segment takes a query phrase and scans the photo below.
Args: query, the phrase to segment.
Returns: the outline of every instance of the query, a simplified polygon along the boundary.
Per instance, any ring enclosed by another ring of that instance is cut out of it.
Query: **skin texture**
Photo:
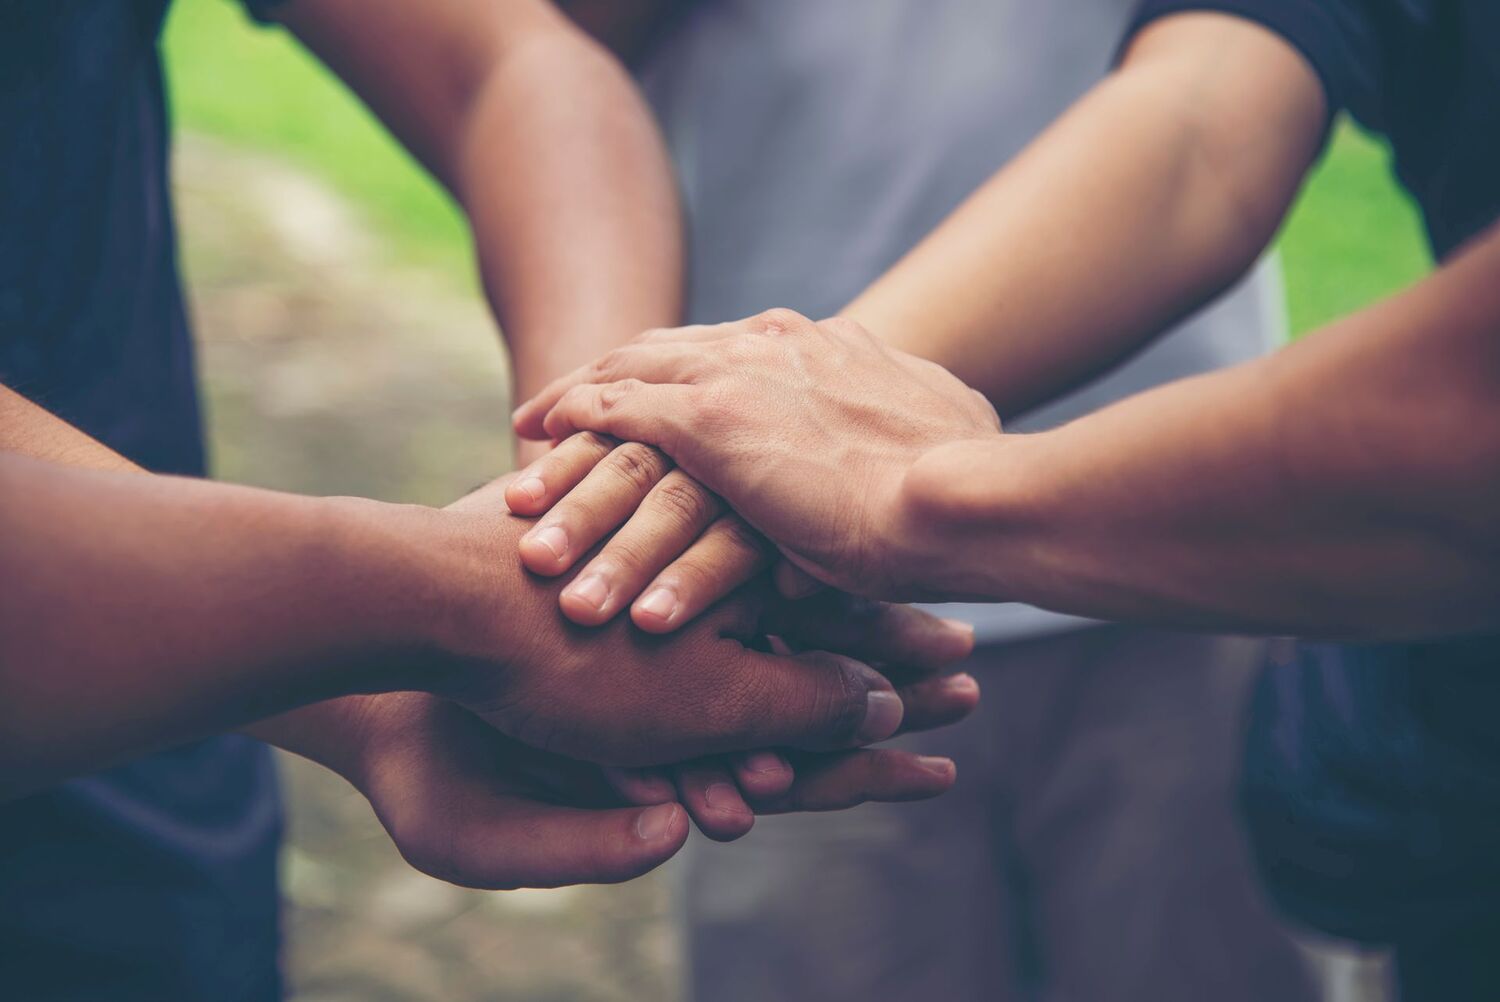
[[[735,837],[748,826],[739,814],[721,817],[703,804],[707,789],[686,788],[683,807],[670,786],[643,808],[621,798],[605,769],[539,751],[508,739],[455,704],[423,694],[399,693],[324,702],[258,725],[257,736],[274,741],[281,730],[292,728],[303,753],[345,777],[364,795],[408,862],[423,872],[457,884],[488,889],[616,882],[644,874],[677,852],[687,836],[690,810],[714,837]],[[954,778],[952,762],[858,750],[844,755],[814,757],[781,792],[755,802],[757,812],[840,809],[866,799],[917,799],[947,790]],[[310,748],[304,736],[321,726],[337,728],[342,739]]]
[[[900,594],[899,566],[941,558],[941,553],[917,551],[921,530],[898,517],[905,470],[928,450],[942,443],[999,435],[999,422],[988,402],[939,366],[889,348],[850,321],[834,320],[818,326],[790,311],[772,311],[746,322],[651,333],[554,385],[535,402],[546,409],[545,428],[554,438],[589,429],[659,446],[689,474],[710,485],[726,484],[735,510],[776,542],[787,559],[822,582],[865,595]],[[739,420],[752,409],[758,416],[747,424]]]
[[[418,5],[405,0],[300,0],[275,8],[288,27],[344,79],[462,204],[472,225],[483,283],[509,345],[517,392],[527,395],[561,372],[619,343],[641,329],[677,322],[682,294],[682,236],[673,179],[650,116],[619,64],[540,0],[446,0]],[[591,15],[616,44],[645,37],[669,10],[620,33],[632,13],[646,14],[645,5],[594,5]],[[524,463],[546,454],[546,443],[522,443],[517,454]],[[733,760],[725,765],[758,790],[766,784]],[[643,787],[652,794],[670,779],[656,776]],[[727,513],[723,525],[743,529],[737,517]],[[780,785],[790,781],[789,767],[782,761]]]
[[[521,526],[497,507],[500,485],[443,512],[350,499],[311,499],[151,475],[11,392],[0,389],[0,535],[6,580],[20,582],[0,605],[0,689],[7,693],[0,728],[0,790],[9,797],[77,772],[316,701],[253,725],[252,733],[331,766],[365,791],[402,848],[432,872],[482,885],[531,880],[614,879],[675,852],[675,815],[663,811],[629,862],[558,862],[556,869],[498,871],[478,850],[484,818],[512,818],[522,834],[554,804],[594,811],[674,799],[674,790],[619,789],[608,772],[530,746],[518,764],[495,755],[522,746],[514,737],[479,743],[461,736],[483,720],[450,731],[429,727],[430,703],[399,695],[338,695],[345,692],[422,688],[468,700],[496,722],[557,741],[547,706],[592,704],[605,730],[653,745],[679,726],[637,708],[655,687],[668,714],[696,733],[741,730],[747,747],[782,741],[772,733],[797,714],[798,697],[780,688],[773,673],[793,661],[751,651],[709,626],[680,651],[687,688],[702,687],[703,699],[669,683],[678,655],[658,645],[645,683],[627,688],[619,679],[643,676],[619,637],[570,635],[555,613],[556,590],[529,581],[511,558]],[[940,631],[913,610],[870,608],[839,621],[825,609],[786,608],[764,622],[791,637],[819,630],[833,645],[876,652],[909,700],[908,728],[932,726],[962,717],[978,698],[972,680],[935,681],[932,671],[967,652],[969,639]],[[745,784],[757,810],[824,809],[873,797],[896,799],[933,795],[952,783],[952,765],[879,752],[806,758],[807,775]],[[691,677],[702,656],[758,679],[773,707],[747,692],[728,710]],[[696,767],[681,783],[681,800],[711,834],[731,838],[748,828],[748,807],[713,811]],[[427,825],[393,805],[411,799],[399,777],[420,768],[426,797],[446,805]],[[850,661],[808,676],[807,709],[843,697],[826,688],[845,669],[887,688]],[[432,860],[442,819],[457,813],[471,819],[476,841],[444,846],[458,856]],[[586,842],[616,830],[593,816],[562,810],[556,820]],[[526,786],[539,762],[579,779],[551,787]],[[457,757],[467,770],[439,782],[439,764]],[[494,777],[488,798],[476,796],[475,774]],[[501,658],[476,656],[486,644],[505,644]],[[609,686],[598,686],[598,664],[610,664]],[[755,618],[744,603],[726,617]],[[504,641],[527,634],[530,648]],[[691,712],[720,722],[683,721]]]
[[[680,470],[660,450],[637,443],[627,443],[585,432],[560,443],[508,486],[506,498],[513,510],[524,514],[548,512],[521,540],[521,560],[532,572],[551,577],[575,568],[589,548],[613,533],[561,595],[563,613],[581,625],[601,625],[635,598],[630,614],[637,625],[649,632],[667,632],[696,617],[713,602],[747,582],[766,566],[774,549],[737,517],[724,519],[725,505]],[[673,563],[670,575],[657,573],[668,559]],[[547,498],[564,499],[548,511]]]
[[[841,312],[898,349],[938,363],[983,392],[1006,419],[1067,392],[1119,363],[1240,277],[1260,253],[1318,148],[1323,123],[1321,91],[1310,69],[1279,39],[1244,21],[1210,14],[1168,18],[1142,33],[1121,66],[972,197],[952,217]],[[661,488],[668,498],[648,498],[630,520],[632,537],[655,542],[606,549],[596,572],[611,600],[604,608],[564,596],[564,613],[580,623],[598,622],[628,605],[638,626],[655,631],[670,630],[733,589],[745,573],[747,546],[686,550],[677,540],[684,510],[722,509],[722,501],[678,470]],[[585,476],[554,461],[520,479],[542,484],[533,497],[511,490],[513,510],[568,524],[581,545],[593,545],[606,522],[585,511],[636,510],[638,493],[621,488],[607,501],[608,478],[590,476],[571,498],[557,502]],[[787,593],[803,593],[814,583],[784,562],[778,572]],[[546,555],[523,546],[523,560],[537,573],[555,572]],[[539,412],[523,408],[519,415],[522,434],[542,435]],[[1131,157],[1098,158],[1098,149],[1130,149]],[[765,550],[752,533],[733,534]],[[661,15],[636,8],[639,21]],[[652,465],[670,468],[664,454]]]
[[[473,231],[481,276],[509,346],[520,396],[530,394],[550,379],[649,326],[674,322],[680,310],[683,265],[680,214],[671,171],[651,116],[622,66],[544,0],[295,0],[274,11],[304,44],[339,74],[462,205]]]
[[[1500,497],[1500,235],[1483,234],[1424,283],[1266,360],[1163,387],[1049,433],[1015,437],[966,426],[935,430],[950,440],[912,456],[935,407],[915,408],[901,367],[863,324],[952,366],[1009,412],[1030,406],[981,344],[1018,344],[1023,370],[1052,393],[1139,345],[1147,333],[1198,305],[1249,266],[1280,219],[1318,144],[1325,107],[1315,78],[1291,48],[1257,26],[1230,17],[1198,15],[1164,19],[1138,40],[1124,66],[850,309],[851,319],[815,324],[781,311],[726,327],[654,334],[559,381],[516,413],[518,431],[556,436],[584,429],[657,446],[819,578],[868,594],[1021,601],[1083,615],[1173,626],[1382,640],[1442,636],[1492,628],[1500,609],[1500,528],[1492,517]],[[945,400],[936,413],[962,412],[968,391],[952,379],[929,384]],[[850,491],[850,469],[867,489]],[[1119,151],[1101,163],[1092,150]]]
[[[680,299],[680,234],[670,176],[649,117],[618,64],[559,17],[548,4],[523,0],[488,3],[454,0],[418,5],[392,0],[295,0],[276,9],[289,28],[342,76],[464,205],[474,230],[485,284],[508,336],[522,392],[643,327],[672,322]],[[248,615],[237,668],[250,674],[285,653],[298,669],[285,688],[257,683],[246,701],[215,691],[200,677],[191,692],[157,684],[152,714],[136,714],[131,725],[73,718],[71,735],[51,734],[45,761],[17,727],[8,731],[29,766],[5,777],[12,793],[66,774],[339,689],[368,667],[365,650],[347,650],[331,635],[323,650],[301,649],[307,638],[282,631],[308,593],[289,592],[276,627]],[[261,576],[274,550],[297,579],[335,594],[322,609],[339,608],[371,638],[395,630],[416,657],[374,657],[396,676],[434,663],[428,644],[402,626],[411,604],[410,584],[388,595],[385,610],[361,608],[386,566],[344,568],[355,580],[341,580],[327,549],[340,540],[355,550],[375,549],[376,506],[149,483],[96,482],[102,491],[165,496],[216,524],[255,514],[259,539],[253,547],[215,533],[195,556],[208,556],[216,544]],[[315,758],[347,761],[341,750],[373,715],[389,724],[401,714],[364,712],[384,696],[331,699],[256,725],[261,735]],[[44,414],[13,395],[0,394],[6,448],[73,466],[134,473],[131,464],[60,423],[35,421]],[[797,790],[788,764],[759,755],[724,764],[753,797],[787,797]],[[877,775],[854,758],[819,793],[852,801],[864,796],[858,782],[881,780],[891,794],[890,770]],[[157,641],[187,640],[198,676],[215,662],[199,647],[224,621],[205,614],[194,638],[165,629]],[[934,693],[908,721],[954,714],[978,692],[960,685],[959,695]],[[604,774],[637,801],[674,790],[666,778]],[[8,485],[53,482],[58,473],[7,460]],[[213,593],[167,561],[185,599]],[[267,524],[285,518],[291,535],[265,543]],[[701,807],[703,788],[681,782],[684,802]],[[110,680],[126,689],[144,678],[123,670]],[[68,619],[51,610],[40,622],[66,630]],[[68,682],[56,675],[50,698],[65,699]],[[930,776],[895,793],[933,789]],[[429,513],[401,510],[401,516],[432,523]],[[224,566],[203,574],[220,588]],[[591,247],[586,269],[578,266],[580,245]],[[129,653],[117,648],[108,655],[128,665]],[[18,699],[8,706],[20,720],[26,710]],[[464,688],[450,672],[436,671],[446,682]],[[390,792],[391,784],[366,784],[364,788]],[[126,516],[111,511],[117,531]],[[433,760],[451,752],[429,747]],[[150,503],[138,512],[150,525]],[[407,575],[417,561],[394,568]],[[494,700],[485,708],[504,717]]]

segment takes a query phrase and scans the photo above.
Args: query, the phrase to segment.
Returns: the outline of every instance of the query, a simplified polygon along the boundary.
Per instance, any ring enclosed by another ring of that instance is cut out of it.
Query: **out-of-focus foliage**
[[[1329,152],[1313,176],[1290,217],[1280,240],[1293,331],[1300,333],[1341,317],[1417,280],[1432,267],[1417,210],[1391,176],[1387,146],[1346,125],[1337,130]]]
[[[476,287],[466,228],[454,204],[340,83],[282,29],[256,25],[236,0],[176,0],[163,42],[176,126],[279,155],[315,172],[360,206],[389,237],[388,249],[410,263],[431,265],[445,270],[457,281]]]

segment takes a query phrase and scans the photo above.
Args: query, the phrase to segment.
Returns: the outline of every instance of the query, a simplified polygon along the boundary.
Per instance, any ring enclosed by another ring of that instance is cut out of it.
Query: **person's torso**
[[[168,129],[157,46],[166,0],[52,0],[7,4],[0,22],[0,128],[7,142],[0,164],[0,379],[140,464],[159,472],[202,474],[204,464],[188,332],[177,275],[167,170]],[[201,741],[0,805],[0,995],[30,1000],[205,998],[260,1001],[278,996],[276,855],[281,821],[268,749],[245,738],[225,737]]]
[[[164,0],[59,0],[7,5],[0,45],[0,123],[7,140],[0,168],[0,380],[154,471],[202,474],[203,458],[193,381],[192,354],[177,275],[167,170],[168,129],[156,40],[166,8]]]
[[[680,176],[690,222],[689,322],[716,322],[783,305],[817,318],[833,314],[892,265],[1105,74],[1134,0],[1071,0],[1067,4],[1004,0],[700,0],[644,59],[640,71]],[[1280,340],[1283,324],[1276,270],[1268,265],[1221,303],[1163,338],[1113,373],[1011,425],[1017,431],[1052,426],[1159,383],[1252,358]],[[943,613],[974,621],[982,641],[1006,640],[1085,625],[1084,621],[1018,605],[947,607]]]
[[[1457,928],[1500,909],[1500,865],[1494,852],[1500,823],[1500,621],[1490,635],[1408,644],[1347,645],[1307,644],[1261,678],[1247,740],[1244,797],[1246,815],[1268,889],[1293,916],[1327,933],[1396,945]],[[1371,85],[1350,110],[1391,139],[1398,176],[1421,206],[1435,256],[1444,257],[1500,220],[1500,7],[1491,0],[1363,0],[1376,17],[1379,58],[1370,65]]]

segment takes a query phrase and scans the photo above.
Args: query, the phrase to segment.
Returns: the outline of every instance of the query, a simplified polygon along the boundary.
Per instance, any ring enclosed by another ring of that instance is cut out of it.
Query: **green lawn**
[[[231,0],[183,0],[175,5],[165,43],[176,118],[180,125],[205,134],[271,151],[312,169],[366,208],[373,221],[390,235],[393,250],[414,261],[447,269],[459,282],[474,284],[465,229],[453,206],[347,92],[278,29],[257,29]],[[1365,304],[1418,278],[1430,266],[1416,214],[1388,177],[1384,147],[1347,127],[1340,129],[1329,153],[1298,203],[1281,239],[1293,330],[1299,333]]]
[[[1416,207],[1391,179],[1387,147],[1346,125],[1338,131],[1330,150],[1294,208],[1279,241],[1285,271],[1293,331],[1301,333],[1361,307],[1422,277],[1432,266]]]

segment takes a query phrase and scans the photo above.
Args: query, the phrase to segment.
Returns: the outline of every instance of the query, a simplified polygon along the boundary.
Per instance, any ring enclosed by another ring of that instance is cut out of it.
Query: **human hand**
[[[730,594],[764,568],[775,551],[768,542],[725,507],[718,497],[674,466],[660,450],[637,443],[622,443],[587,431],[573,436],[540,456],[508,483],[505,498],[512,511],[521,515],[548,515],[521,537],[520,558],[529,571],[550,577],[575,569],[581,557],[603,544],[559,595],[562,612],[577,624],[595,626],[607,621],[629,604],[633,622],[650,633],[669,633]]]
[[[404,858],[422,872],[459,885],[490,889],[618,882],[646,873],[676,853],[686,840],[689,816],[708,794],[688,776],[683,786],[686,810],[669,795],[627,801],[614,789],[601,768],[535,749],[506,737],[452,702],[416,692],[342,698],[302,709],[266,725],[262,735],[343,775],[366,797]],[[811,757],[804,774],[761,811],[833,809],[869,800],[919,799],[943,793],[953,782],[953,763],[882,750]],[[728,838],[709,816],[707,830]]]
[[[674,789],[706,836],[727,842],[749,831],[756,815],[786,809],[834,809],[874,797],[866,794],[846,802],[834,788],[822,785],[826,768],[840,757],[765,750],[752,753],[713,756],[665,769],[607,770],[614,787],[632,803],[655,803]],[[980,694],[977,682],[967,674],[936,676],[926,667],[894,666],[887,662],[881,668],[901,689],[907,710],[899,733],[937,728],[962,720],[977,704]],[[837,624],[823,642],[834,647],[863,635],[872,649],[889,649],[893,610],[829,590],[814,598],[782,606],[802,622]],[[936,759],[913,763],[900,758],[907,753],[885,749],[859,752],[828,779],[838,785],[871,766],[902,771],[914,766],[944,772],[952,765]],[[811,807],[801,794],[810,784],[831,800],[825,806]],[[882,800],[908,800],[896,786],[877,785]],[[784,618],[775,628],[793,637],[803,628]],[[899,608],[898,613],[926,620],[925,613]],[[779,651],[788,650],[786,642],[777,636],[772,646]],[[873,775],[868,781],[882,783]]]
[[[975,694],[933,684],[931,675],[969,653],[972,636],[913,610],[874,605],[858,631],[838,631],[838,622],[809,620],[747,595],[722,604],[673,637],[648,637],[624,622],[584,631],[564,621],[555,609],[563,582],[543,583],[525,574],[514,554],[526,523],[508,514],[502,480],[427,518],[433,535],[422,548],[439,561],[448,614],[438,626],[440,657],[400,687],[425,689],[458,700],[512,738],[538,748],[608,765],[635,767],[674,763],[719,753],[775,747],[814,751],[841,750],[885,739],[897,730],[910,701],[917,720],[967,712]],[[782,656],[754,650],[750,645],[771,632],[788,635],[804,648],[818,648],[826,637],[835,651]],[[874,658],[914,673],[901,688],[855,657]]]
[[[554,383],[515,412],[516,430],[523,438],[563,438],[583,429],[660,447],[688,474],[725,499],[741,517],[774,541],[789,560],[820,581],[859,594],[891,598],[924,597],[923,572],[953,541],[928,539],[908,500],[906,474],[925,453],[950,443],[997,436],[1001,425],[988,401],[939,366],[889,348],[852,321],[836,319],[816,324],[789,311],[777,310],[737,323],[651,332]]]

